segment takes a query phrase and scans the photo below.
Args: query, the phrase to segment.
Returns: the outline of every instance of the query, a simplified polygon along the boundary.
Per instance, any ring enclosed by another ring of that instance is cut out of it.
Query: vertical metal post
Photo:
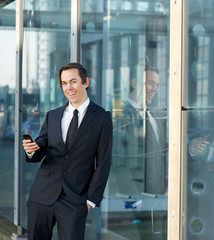
[[[184,184],[182,179],[183,175],[183,140],[183,134],[182,134],[184,125],[182,119],[182,106],[183,88],[182,90],[183,73],[184,47],[183,29],[185,24],[184,19],[184,4],[187,0],[174,0],[170,2],[170,96],[169,107],[170,105],[169,114],[169,154],[168,197],[168,230],[167,239],[179,240],[183,239],[181,230],[183,221],[182,220],[182,184]]]
[[[16,3],[16,77],[15,100],[15,134],[14,147],[15,145],[14,152],[14,224],[18,226],[18,234],[22,235],[22,229],[20,225],[21,213],[21,129],[22,113],[21,109],[22,103],[22,59],[23,37],[23,0],[17,0]]]
[[[80,39],[81,25],[81,0],[71,0],[71,40],[70,61],[73,62],[80,62],[80,44],[81,37]]]
[[[186,148],[187,144],[187,139],[186,134],[188,130],[188,118],[187,113],[186,115],[184,111],[182,111],[182,123],[181,144],[181,187],[180,191],[181,197],[180,195],[181,203],[181,207],[180,234],[180,239],[185,239],[186,229],[186,227],[188,224],[186,217],[187,214],[186,209],[186,189],[188,189],[187,184],[187,177],[188,165],[186,159],[188,148]],[[188,82],[187,78],[188,74],[188,31],[187,2],[187,0],[183,0],[182,9],[182,76],[181,83],[183,87],[181,87],[182,95],[181,101],[182,108],[185,104],[186,106],[187,98],[187,92]]]

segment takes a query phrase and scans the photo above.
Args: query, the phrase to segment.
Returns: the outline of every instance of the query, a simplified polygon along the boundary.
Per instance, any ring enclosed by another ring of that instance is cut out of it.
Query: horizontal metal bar
[[[186,107],[182,106],[182,111],[209,111],[207,110],[211,111],[214,111],[214,106],[206,107]]]

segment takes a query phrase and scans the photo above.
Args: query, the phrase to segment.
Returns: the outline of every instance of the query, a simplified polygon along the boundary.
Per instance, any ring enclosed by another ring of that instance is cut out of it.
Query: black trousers
[[[75,205],[67,201],[65,195],[61,194],[57,201],[53,205],[49,206],[40,204],[33,202],[28,201],[28,227],[27,225],[28,240],[51,240],[52,236],[53,228],[57,223],[57,227],[59,238],[59,240],[84,240],[85,227],[88,211],[87,204]]]

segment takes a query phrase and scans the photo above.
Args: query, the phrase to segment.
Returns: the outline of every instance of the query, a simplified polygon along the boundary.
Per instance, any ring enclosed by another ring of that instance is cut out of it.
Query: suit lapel
[[[162,131],[163,131],[162,126],[159,119],[160,115],[159,117],[158,114],[153,112],[150,112],[151,116],[154,118],[155,122],[155,123],[157,126],[157,133],[159,137],[159,141],[158,142],[155,134],[155,131],[149,119],[149,116],[148,119],[147,123],[148,129],[151,130],[147,132],[151,134],[152,134],[153,138],[153,141],[155,141],[157,145],[160,144],[160,141],[163,136]]]
[[[60,140],[60,147],[61,145],[64,152],[66,150],[64,142],[63,143],[62,133],[61,120],[62,122],[63,113],[68,104],[67,102],[65,105],[58,109],[57,113],[56,111],[55,120],[56,124],[57,122],[56,131],[56,138],[59,138]]]

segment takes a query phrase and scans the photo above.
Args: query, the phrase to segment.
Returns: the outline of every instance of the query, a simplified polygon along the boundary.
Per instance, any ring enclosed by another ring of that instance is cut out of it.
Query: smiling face
[[[64,94],[71,104],[76,108],[78,108],[81,104],[87,100],[87,90],[86,90],[89,85],[89,79],[90,78],[86,77],[86,81],[83,85],[82,80],[79,74],[79,70],[75,68],[71,68],[73,69],[64,70],[62,71],[61,76],[61,83]]]
[[[158,73],[157,73],[153,71],[147,70],[146,73],[146,102],[147,104],[151,104],[154,97],[156,95],[159,83],[159,77]]]
[[[145,84],[142,82],[141,81],[137,82],[135,78],[132,79],[131,84],[131,85],[133,89],[131,92],[129,97],[139,105],[139,106],[144,107],[145,104],[151,104],[153,99],[155,96],[156,95],[159,83],[159,74],[156,72],[151,70],[147,70],[146,73],[146,79]],[[144,98],[144,89],[146,93],[146,98]],[[144,102],[145,101],[147,102]]]

